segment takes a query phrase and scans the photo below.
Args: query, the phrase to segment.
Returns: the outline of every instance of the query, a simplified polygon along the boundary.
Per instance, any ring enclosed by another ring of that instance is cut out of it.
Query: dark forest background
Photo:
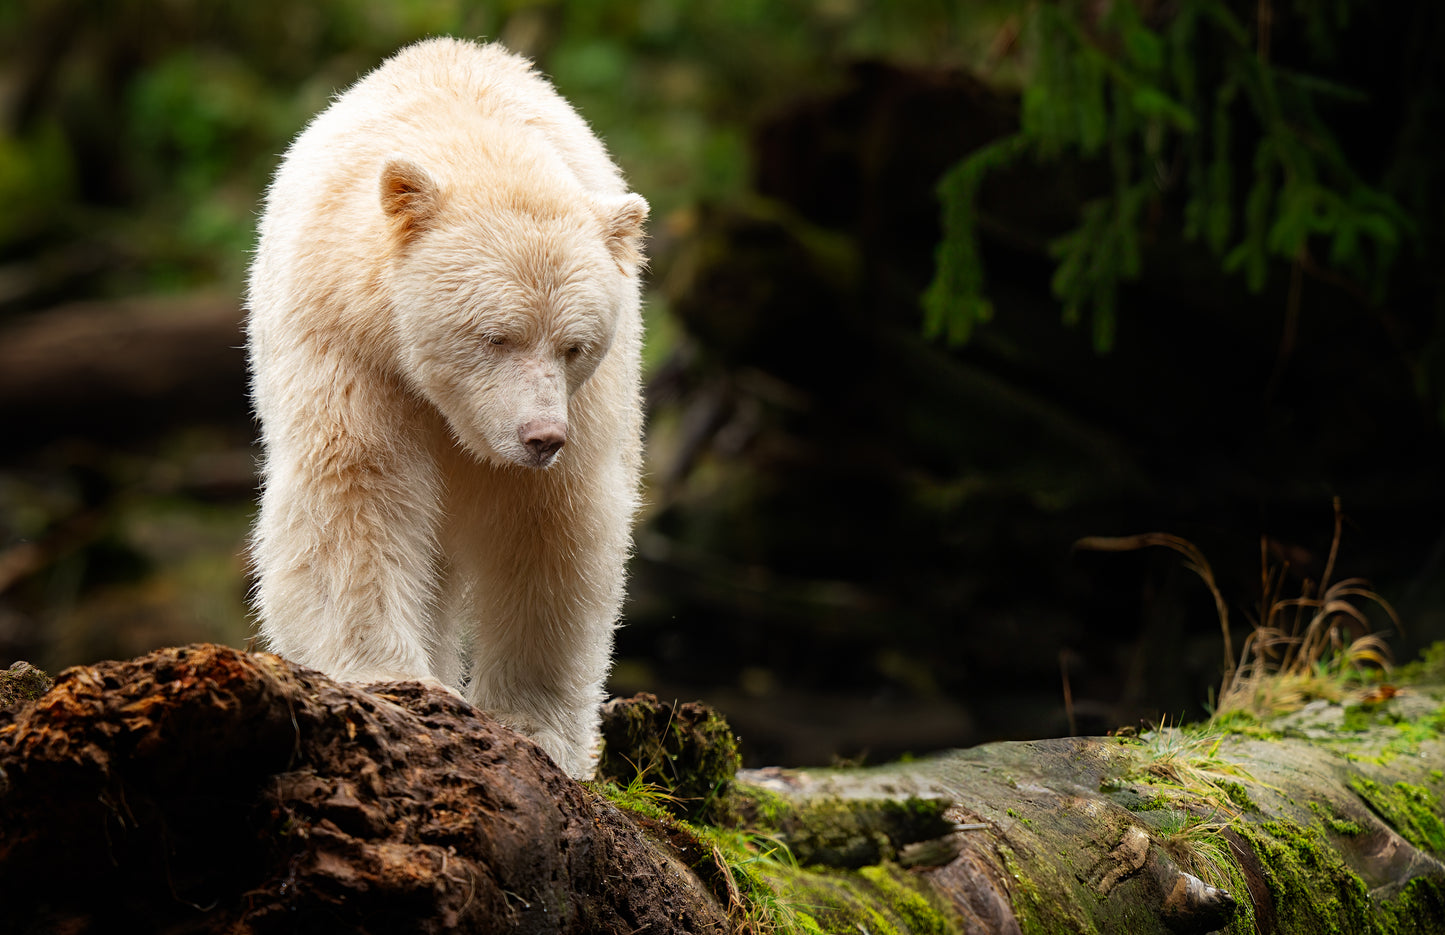
[[[1287,568],[1287,589],[1324,573],[1338,496],[1346,516],[1337,573],[1363,576],[1398,609],[1405,633],[1380,619],[1401,661],[1445,634],[1445,261],[1442,251],[1445,8],[1433,3],[1100,0],[1061,3],[828,0],[554,2],[9,0],[0,18],[0,663],[23,657],[51,669],[198,639],[247,644],[245,540],[256,483],[240,324],[244,274],[259,198],[289,138],[335,94],[404,43],[432,34],[495,38],[532,57],[594,126],[652,208],[648,301],[648,486],[612,687],[717,704],[739,728],[750,763],[813,764],[1203,715],[1222,671],[1222,641],[1211,595],[1172,552],[1077,552],[1078,538],[1165,530],[1191,540],[1209,558],[1241,632],[1261,594],[1261,561]]]

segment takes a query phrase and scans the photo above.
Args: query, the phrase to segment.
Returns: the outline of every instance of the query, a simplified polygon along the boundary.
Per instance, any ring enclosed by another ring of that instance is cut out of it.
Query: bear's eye
[[[581,345],[572,345],[566,348],[566,356],[570,359],[574,359],[578,357],[583,353],[584,349]]]
[[[492,334],[487,336],[488,343],[493,346],[503,346],[507,343],[507,339],[503,336],[499,334]]]

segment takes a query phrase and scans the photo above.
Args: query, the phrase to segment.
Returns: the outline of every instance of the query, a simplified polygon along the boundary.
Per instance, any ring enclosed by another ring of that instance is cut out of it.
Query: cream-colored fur
[[[407,47],[336,99],[291,145],[269,191],[249,283],[249,351],[265,453],[263,493],[253,543],[261,633],[275,652],[343,680],[438,680],[533,738],[572,776],[586,776],[593,768],[599,705],[622,591],[641,465],[639,243],[646,210],[580,117],[526,61],[497,46],[438,38]]]

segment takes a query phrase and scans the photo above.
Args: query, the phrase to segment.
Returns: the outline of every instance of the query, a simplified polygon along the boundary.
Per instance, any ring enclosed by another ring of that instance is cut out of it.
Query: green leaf
[[[1154,72],[1162,69],[1164,61],[1164,44],[1159,35],[1141,24],[1125,29],[1123,38],[1128,59],[1140,68],[1148,72]]]
[[[1307,185],[1287,185],[1281,192],[1278,200],[1279,208],[1265,240],[1268,251],[1280,256],[1295,257],[1311,230],[1313,213],[1314,187]]]
[[[1338,225],[1335,229],[1330,251],[1330,261],[1332,265],[1343,266],[1357,257],[1357,251],[1359,246],[1358,227],[1352,220],[1347,220]]]
[[[1108,138],[1109,118],[1105,103],[1106,77],[1103,69],[1093,55],[1082,55],[1079,60],[1080,67],[1077,86],[1078,96],[1075,112],[1078,120],[1078,135],[1081,150],[1086,157],[1098,152]]]
[[[1399,237],[1396,226],[1386,216],[1379,214],[1364,214],[1359,217],[1358,224],[1361,232],[1382,245],[1393,246],[1398,243]]]
[[[1161,185],[1183,173],[1183,235],[1208,246],[1226,272],[1242,274],[1252,292],[1264,289],[1274,258],[1296,259],[1314,238],[1328,243],[1330,261],[1382,296],[1393,257],[1413,231],[1410,215],[1385,193],[1364,182],[1317,106],[1319,99],[1359,103],[1359,92],[1324,78],[1281,68],[1258,55],[1251,25],[1236,16],[1228,0],[1180,0],[1159,31],[1146,26],[1138,3],[1122,2],[1095,7],[1073,2],[1030,4],[1024,27],[1025,66],[1020,131],[1009,143],[972,154],[940,192],[945,201],[945,240],[928,300],[929,332],[962,337],[988,314],[973,219],[958,212],[974,203],[984,171],[1028,153],[1043,160],[1064,156],[1107,164],[1113,192],[1080,205],[1077,227],[1047,245],[1056,264],[1050,284],[1066,323],[1077,323],[1087,307],[1096,349],[1107,350],[1115,339],[1118,283],[1142,276],[1152,200],[1161,197]],[[1246,184],[1235,179],[1241,141],[1235,139],[1238,126],[1246,127],[1245,144],[1254,148],[1251,177]],[[1332,14],[1302,7],[1297,13],[1312,30]]]
[[[1191,133],[1195,131],[1197,125],[1193,114],[1158,88],[1153,86],[1142,86],[1135,89],[1131,98],[1132,105],[1140,114],[1150,118],[1165,120],[1182,132]]]
[[[1101,354],[1108,353],[1113,347],[1116,328],[1116,299],[1113,287],[1111,285],[1108,289],[1099,291],[1095,297],[1092,322],[1092,336],[1095,352]]]
[[[1369,101],[1369,95],[1356,88],[1313,75],[1276,65],[1272,71],[1283,81],[1309,93],[1355,103],[1364,103]]]
[[[1259,292],[1265,284],[1268,258],[1266,241],[1271,221],[1271,211],[1275,193],[1273,163],[1275,155],[1275,148],[1270,139],[1266,138],[1257,147],[1255,159],[1255,180],[1246,198],[1245,211],[1245,234],[1243,264],[1247,286],[1253,292]]]
[[[971,154],[946,173],[937,188],[943,211],[943,238],[935,252],[935,277],[921,299],[924,309],[924,334],[931,338],[943,338],[952,346],[968,341],[975,326],[990,319],[993,314],[993,306],[984,295],[985,275],[978,247],[975,214],[978,189],[987,173],[994,167],[1014,161],[1028,145],[1020,135],[994,141]]]
[[[1252,38],[1249,28],[1238,19],[1223,0],[1200,0],[1197,5],[1201,14],[1218,25],[1234,45],[1245,48],[1252,48]]]

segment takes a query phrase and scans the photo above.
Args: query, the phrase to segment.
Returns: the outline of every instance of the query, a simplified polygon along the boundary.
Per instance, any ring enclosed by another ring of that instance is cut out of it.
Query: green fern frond
[[[1239,272],[1252,292],[1264,289],[1273,262],[1297,262],[1303,254],[1327,255],[1332,266],[1382,290],[1399,247],[1411,232],[1409,216],[1392,198],[1361,180],[1315,106],[1315,101],[1360,102],[1360,92],[1327,79],[1272,65],[1256,50],[1252,29],[1221,0],[1183,0],[1160,27],[1149,25],[1134,2],[1111,3],[1101,17],[1096,6],[1066,1],[1033,5],[1022,27],[1028,66],[1019,133],[975,152],[950,171],[939,186],[944,225],[935,277],[923,300],[926,334],[960,344],[995,311],[987,298],[975,219],[979,190],[986,172],[1024,157],[1106,159],[1113,178],[1112,190],[1082,205],[1077,228],[1051,242],[1050,252],[1058,264],[1051,282],[1066,324],[1077,322],[1089,309],[1096,349],[1112,347],[1119,286],[1141,274],[1149,206],[1167,197],[1162,166],[1177,160],[1184,180],[1182,235],[1205,243],[1227,272]],[[1241,118],[1257,132],[1250,183],[1240,199],[1234,176],[1236,128]],[[1351,3],[1299,12],[1322,36],[1349,19]]]

